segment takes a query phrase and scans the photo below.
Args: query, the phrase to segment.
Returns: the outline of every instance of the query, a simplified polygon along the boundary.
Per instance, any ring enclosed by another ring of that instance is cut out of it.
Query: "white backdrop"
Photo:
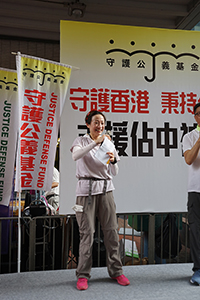
[[[75,163],[71,157],[70,148],[76,136],[86,133],[84,118],[88,111],[95,108],[104,112],[121,160],[119,164],[120,172],[114,179],[115,190],[114,194],[118,212],[149,212],[186,211],[187,195],[187,166],[182,155],[181,142],[182,135],[194,127],[194,120],[192,112],[193,105],[199,101],[199,41],[200,33],[188,31],[166,30],[125,26],[61,21],[61,62],[80,68],[72,72],[68,90],[68,94],[61,119],[61,155],[60,166],[61,176],[60,194],[61,202],[60,213],[73,213],[71,208],[75,202],[75,190],[76,186],[75,169]]]

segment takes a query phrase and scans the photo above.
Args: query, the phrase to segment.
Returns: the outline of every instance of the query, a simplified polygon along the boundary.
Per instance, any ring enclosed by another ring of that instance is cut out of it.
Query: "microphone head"
[[[105,134],[110,136],[111,138],[112,134],[111,136],[111,131],[110,130],[106,130]]]

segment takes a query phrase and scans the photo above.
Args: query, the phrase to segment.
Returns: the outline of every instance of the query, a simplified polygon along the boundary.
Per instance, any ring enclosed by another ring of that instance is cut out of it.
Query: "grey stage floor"
[[[61,300],[80,300],[92,299],[96,300],[100,299],[107,300],[118,299],[129,300],[133,299],[148,300],[156,299],[159,300],[200,299],[200,286],[193,286],[189,283],[189,279],[192,274],[192,264],[169,264],[165,265],[152,265],[130,266],[123,267],[124,273],[129,279],[131,284],[125,287],[118,285],[117,282],[109,278],[107,272],[107,268],[92,268],[92,276],[89,282],[89,288],[85,291],[77,291],[76,286],[75,269],[52,271],[19,273],[9,274],[0,274],[0,300],[10,300],[14,299],[25,300],[40,299],[44,300],[48,299]]]

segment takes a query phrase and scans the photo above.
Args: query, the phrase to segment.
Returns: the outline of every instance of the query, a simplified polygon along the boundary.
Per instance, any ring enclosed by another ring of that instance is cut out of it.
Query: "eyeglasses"
[[[196,116],[200,117],[200,111],[196,113],[195,112],[195,116]]]

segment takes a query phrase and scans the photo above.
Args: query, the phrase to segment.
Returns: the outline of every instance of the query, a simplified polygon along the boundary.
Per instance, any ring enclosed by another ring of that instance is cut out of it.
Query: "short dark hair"
[[[194,107],[194,115],[195,113],[197,108],[200,107],[200,102],[198,102]]]
[[[102,115],[106,123],[106,118],[104,114],[102,112],[95,110],[93,110],[91,111],[87,114],[85,118],[85,122],[86,124],[90,124],[92,120],[92,117],[99,114]]]

